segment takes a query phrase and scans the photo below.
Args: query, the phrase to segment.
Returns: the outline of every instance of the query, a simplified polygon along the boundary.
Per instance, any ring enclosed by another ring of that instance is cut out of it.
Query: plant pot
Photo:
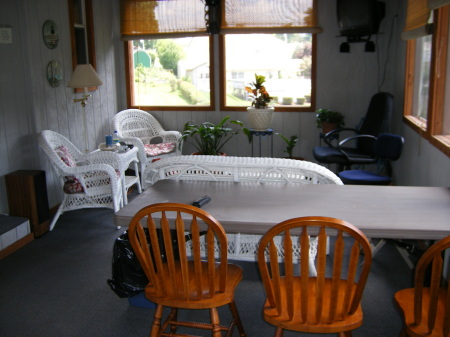
[[[296,101],[298,105],[303,105],[305,103],[305,99],[304,97],[300,97],[299,99],[298,97]]]
[[[248,121],[251,128],[256,131],[263,131],[269,129],[273,118],[274,107],[262,108],[258,109],[253,107],[248,107],[247,109]]]
[[[337,124],[334,123],[322,122],[322,132],[325,134],[334,130],[337,128]]]

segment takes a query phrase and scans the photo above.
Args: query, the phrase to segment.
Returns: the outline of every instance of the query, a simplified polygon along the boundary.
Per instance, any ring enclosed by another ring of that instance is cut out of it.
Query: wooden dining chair
[[[395,293],[394,297],[395,301],[403,316],[403,326],[400,336],[420,337],[424,336],[431,337],[446,337],[450,336],[450,288],[448,280],[448,275],[444,274],[444,267],[443,254],[446,249],[450,248],[450,236],[449,236],[432,245],[422,256],[417,263],[415,274],[415,284],[414,288],[403,289]]]
[[[225,232],[220,223],[205,211],[190,205],[173,203],[160,203],[144,207],[132,219],[129,228],[129,240],[149,281],[145,289],[145,297],[157,305],[151,330],[150,336],[193,336],[189,334],[181,334],[177,329],[181,327],[186,329],[210,329],[212,337],[221,337],[224,330],[230,337],[236,324],[241,337],[246,336],[234,299],[234,292],[243,275],[242,269],[236,265],[227,262],[227,240]],[[209,309],[211,323],[178,321],[178,309]],[[228,304],[233,318],[228,326],[221,325],[217,308]],[[163,307],[171,307],[171,312],[162,323]],[[148,227],[148,236],[144,227]],[[185,243],[189,240],[189,246]]]
[[[284,221],[273,227],[262,237],[258,250],[258,264],[267,298],[263,308],[263,319],[276,327],[274,337],[282,337],[285,329],[309,333],[336,333],[340,336],[352,336],[351,330],[362,325],[363,315],[360,303],[372,260],[370,244],[364,234],[356,227],[344,221],[326,217],[301,217]],[[317,276],[310,276],[308,267],[310,236],[318,236],[317,257]],[[281,237],[284,244],[278,248],[283,250],[284,260],[279,259],[275,239]],[[300,256],[296,259],[292,248],[295,243],[301,247]],[[330,254],[327,258],[327,241],[329,241]],[[298,242],[294,242],[293,237],[298,237]]]

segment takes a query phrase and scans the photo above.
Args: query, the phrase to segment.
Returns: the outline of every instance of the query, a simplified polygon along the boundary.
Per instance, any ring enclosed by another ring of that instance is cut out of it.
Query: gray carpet
[[[130,306],[127,299],[119,298],[108,286],[106,280],[111,277],[112,248],[115,240],[124,230],[117,231],[112,223],[113,211],[105,209],[92,209],[68,212],[61,216],[54,230],[37,239],[0,261],[0,336],[5,337],[27,336],[38,337],[68,336],[107,337],[148,336],[153,313],[153,309]],[[363,326],[354,331],[354,336],[375,337],[398,336],[401,326],[400,317],[393,304],[393,293],[399,289],[409,287],[411,283],[411,272],[393,246],[387,244],[375,257],[363,298],[364,320]],[[249,337],[273,336],[275,329],[261,319],[261,310],[264,299],[263,290],[255,263],[237,262],[244,268],[244,279],[238,287],[236,295],[236,302],[247,333]],[[181,312],[180,317],[191,316],[208,318],[207,312]],[[284,337],[297,336],[315,336],[287,331]],[[225,321],[231,316],[225,307],[221,319]],[[238,336],[237,328],[232,336]]]

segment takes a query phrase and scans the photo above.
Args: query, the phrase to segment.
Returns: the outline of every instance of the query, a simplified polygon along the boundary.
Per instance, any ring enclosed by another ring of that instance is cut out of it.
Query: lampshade
[[[76,66],[76,67],[72,75],[67,84],[67,87],[74,88],[84,88],[103,85],[103,83],[98,76],[98,75],[94,69],[91,64],[80,64]]]

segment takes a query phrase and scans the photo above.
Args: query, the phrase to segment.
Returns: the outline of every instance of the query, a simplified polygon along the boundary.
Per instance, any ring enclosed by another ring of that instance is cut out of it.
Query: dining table
[[[429,240],[438,240],[450,234],[450,189],[445,187],[413,186],[380,186],[317,184],[294,184],[274,182],[257,183],[253,182],[229,182],[176,180],[166,179],[157,182],[114,214],[114,222],[116,226],[127,227],[134,215],[143,207],[156,203],[169,202],[189,204],[206,195],[212,199],[201,207],[216,218],[222,225],[227,233],[264,234],[273,226],[287,219],[308,216],[322,216],[342,219],[356,226],[369,238]]]

